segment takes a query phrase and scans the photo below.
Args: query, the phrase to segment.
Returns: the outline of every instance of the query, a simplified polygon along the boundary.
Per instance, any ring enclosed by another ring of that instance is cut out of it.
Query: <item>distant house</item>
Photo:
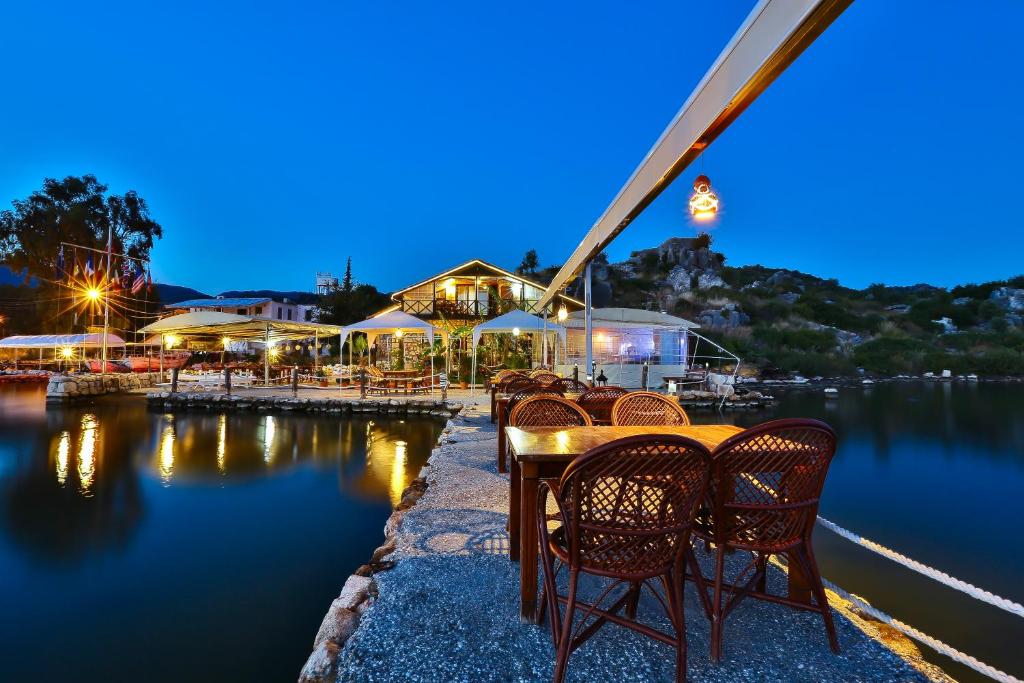
[[[235,298],[214,297],[216,298],[194,299],[165,305],[164,308],[175,313],[202,311],[214,311],[279,320],[307,322],[312,320],[315,307],[302,305],[291,302],[287,299],[279,303],[267,297]]]
[[[437,322],[444,320],[468,321],[492,318],[514,309],[520,309],[532,314],[540,314],[539,301],[546,286],[478,259],[474,259],[391,294],[394,304],[383,311],[399,310],[420,318]],[[564,307],[568,313],[583,309],[583,302],[560,292],[555,298],[552,314]]]

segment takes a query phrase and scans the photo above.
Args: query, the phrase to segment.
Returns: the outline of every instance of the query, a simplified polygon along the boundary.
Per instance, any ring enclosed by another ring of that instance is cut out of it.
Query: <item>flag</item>
[[[131,286],[131,294],[137,294],[145,285],[145,276],[144,272],[140,266],[137,271],[135,278]]]
[[[151,271],[147,266],[147,292],[152,292],[153,288],[153,283]]]
[[[58,253],[56,262],[55,275],[55,280],[59,281],[63,279],[64,275],[64,249],[62,244]]]
[[[112,277],[110,283],[110,287],[112,291],[116,292],[120,290],[121,288],[120,276],[117,268],[115,266],[112,270]]]
[[[80,265],[77,259],[78,258],[75,258],[73,272],[73,277],[76,278],[79,276],[80,272]]]
[[[86,260],[84,272],[87,277],[92,277],[96,272],[93,266],[92,255],[88,255]]]

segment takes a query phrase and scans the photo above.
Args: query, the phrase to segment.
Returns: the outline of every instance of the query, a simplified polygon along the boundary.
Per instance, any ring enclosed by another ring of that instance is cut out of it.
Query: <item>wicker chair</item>
[[[496,383],[491,394],[491,422],[493,423],[496,419],[496,402],[497,394],[502,393],[512,393],[519,389],[538,385],[539,384],[526,375],[516,371],[511,374],[504,376],[502,380]]]
[[[556,658],[553,681],[563,682],[569,655],[608,621],[671,645],[676,651],[676,681],[686,679],[686,635],[682,579],[687,567],[697,571],[689,543],[697,507],[706,495],[711,475],[712,457],[703,444],[681,436],[641,436],[620,439],[588,451],[571,462],[558,483],[541,481],[538,505],[538,524],[544,580],[543,610],[549,614]],[[665,609],[675,633],[670,634],[635,620],[637,604],[643,587],[653,592]],[[576,594],[581,572],[611,580],[594,605],[585,603]],[[567,596],[557,594],[555,559],[569,568]],[[561,526],[549,532],[546,506],[549,491],[557,503]],[[609,598],[622,586],[626,589],[618,598]]]
[[[530,373],[530,378],[536,382],[546,385],[549,385],[560,379],[558,375],[546,370],[538,370]]]
[[[591,388],[586,382],[571,378],[559,378],[553,381],[549,386],[557,389],[565,393],[583,393]]]
[[[812,419],[782,419],[764,423],[733,436],[718,446],[713,453],[715,466],[709,497],[695,533],[715,546],[715,574],[709,580],[698,573],[693,577],[711,622],[711,657],[717,662],[721,657],[724,619],[744,597],[751,597],[820,613],[824,621],[831,650],[840,652],[835,629],[812,547],[812,537],[820,496],[836,445],[836,435],[828,425]],[[797,571],[808,581],[815,604],[800,603],[766,592],[767,563],[771,554],[786,553],[790,560],[790,572]],[[731,585],[724,582],[724,556],[733,549],[749,551],[753,558]],[[708,582],[711,589],[711,601],[707,600]]]
[[[622,426],[690,426],[690,421],[686,413],[676,402],[663,395],[651,392],[632,392],[616,400],[612,408],[611,415],[611,425]]]
[[[576,400],[577,404],[589,414],[596,425],[611,425],[611,413],[614,403],[621,397],[629,393],[625,388],[613,386],[591,388],[582,393]]]
[[[508,418],[520,402],[534,395],[547,395],[562,398],[562,392],[536,383],[531,383],[514,391],[509,397],[505,413],[507,426]],[[502,473],[506,472],[506,447],[504,430],[499,428],[497,439],[497,470]]]
[[[523,399],[509,412],[508,425],[517,427],[528,426],[588,426],[592,424],[590,417],[575,403],[555,395],[547,395],[545,389]]]

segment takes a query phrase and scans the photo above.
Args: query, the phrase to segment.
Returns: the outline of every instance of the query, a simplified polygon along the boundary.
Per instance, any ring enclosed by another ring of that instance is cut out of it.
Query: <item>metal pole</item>
[[[102,345],[102,354],[101,375],[106,374],[107,354],[107,339],[109,327],[109,299],[110,293],[105,286],[104,291],[104,323]],[[112,224],[108,224],[108,229],[106,255],[106,268],[104,274],[104,279],[109,278],[111,262],[112,234]]]
[[[160,339],[159,361],[160,377],[160,381],[163,382],[164,376],[164,336],[161,332]]]
[[[547,368],[548,362],[548,347],[547,326],[548,316],[547,309],[546,306],[541,312],[543,320],[542,360],[542,366]]]
[[[269,323],[266,324],[265,341],[264,368],[264,374],[265,386],[269,386],[269,362],[270,340],[270,334]]]
[[[318,342],[318,330],[315,330],[314,343],[314,377],[317,375],[318,367],[319,345]]]
[[[293,397],[297,397],[298,381],[298,366],[293,366],[291,373],[291,385]]]
[[[229,397],[231,394],[231,368],[226,366],[225,366],[223,370],[224,374],[225,387],[226,393]]]
[[[593,352],[592,302],[592,264],[588,260],[584,274],[584,293],[585,315],[585,369],[588,374],[587,380],[592,382]]]
[[[171,393],[177,393],[179,368],[177,367],[173,367],[171,373]]]

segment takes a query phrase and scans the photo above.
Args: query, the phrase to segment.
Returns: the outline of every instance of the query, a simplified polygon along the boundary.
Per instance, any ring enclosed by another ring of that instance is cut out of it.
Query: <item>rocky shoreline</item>
[[[398,416],[411,415],[421,415],[448,419],[458,414],[464,408],[461,402],[441,399],[423,398],[391,398],[371,399],[349,398],[299,398],[275,396],[233,395],[221,394],[153,392],[146,396],[151,408],[167,411],[214,410],[348,414],[382,414]]]
[[[112,373],[103,375],[97,374],[86,374],[70,375],[54,374],[49,377],[46,399],[48,404],[69,402],[85,398],[114,393],[120,393],[140,389],[151,388],[161,381],[161,373]]]

